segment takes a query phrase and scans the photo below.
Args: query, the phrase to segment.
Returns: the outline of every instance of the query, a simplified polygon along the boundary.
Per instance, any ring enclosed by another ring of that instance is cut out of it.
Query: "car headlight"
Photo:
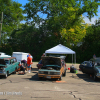
[[[3,69],[3,72],[5,72],[5,69]]]
[[[43,74],[44,72],[43,71],[39,71],[39,74]]]

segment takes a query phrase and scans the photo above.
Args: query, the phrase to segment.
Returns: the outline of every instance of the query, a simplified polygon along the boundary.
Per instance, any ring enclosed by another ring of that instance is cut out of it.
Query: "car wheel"
[[[96,75],[94,75],[94,81],[97,81],[98,79]]]
[[[7,71],[4,77],[7,78],[8,77],[8,73]]]
[[[59,80],[62,80],[62,74],[61,77],[60,76]]]

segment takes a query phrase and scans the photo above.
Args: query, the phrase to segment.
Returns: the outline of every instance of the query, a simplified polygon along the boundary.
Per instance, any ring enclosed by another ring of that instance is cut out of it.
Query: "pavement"
[[[9,75],[6,79],[2,77],[0,79],[0,100],[100,100],[100,81],[95,82],[92,77],[91,77],[86,74],[84,74],[80,71],[79,70],[77,74],[73,73],[69,73],[71,72],[68,70],[66,72],[66,76],[61,78],[63,79],[60,81],[59,81],[55,79],[45,79],[41,80],[39,79],[37,74],[38,70],[36,66],[37,62],[33,62],[32,67],[32,71],[31,73],[27,73],[24,75],[19,75],[18,73]],[[71,64],[66,63],[68,69],[69,68]],[[75,64],[76,68],[78,69],[79,65],[80,64]]]

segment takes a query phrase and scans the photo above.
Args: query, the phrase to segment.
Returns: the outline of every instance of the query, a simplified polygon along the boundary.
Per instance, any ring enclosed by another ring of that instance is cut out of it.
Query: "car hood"
[[[0,66],[5,65],[6,65],[5,61],[3,60],[5,59],[0,59]]]
[[[48,65],[56,65],[61,66],[61,58],[59,57],[40,57],[42,58],[42,62],[43,66]]]

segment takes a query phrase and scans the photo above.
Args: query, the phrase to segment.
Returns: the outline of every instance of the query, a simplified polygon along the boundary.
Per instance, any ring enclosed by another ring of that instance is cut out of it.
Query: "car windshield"
[[[9,64],[9,60],[5,60],[5,63],[8,64]]]

